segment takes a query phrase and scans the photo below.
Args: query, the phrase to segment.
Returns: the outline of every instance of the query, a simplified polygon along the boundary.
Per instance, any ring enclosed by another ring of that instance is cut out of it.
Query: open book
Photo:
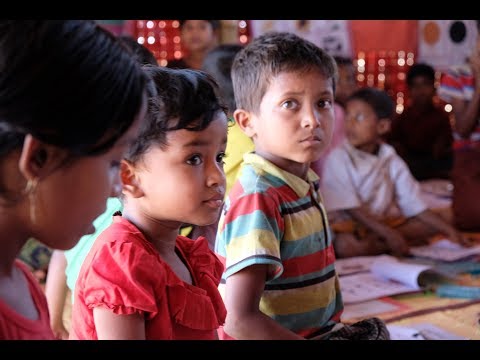
[[[370,271],[354,273],[349,275],[340,276],[339,279],[344,304],[355,303],[390,296],[398,294],[419,291],[427,287],[432,284],[445,283],[451,280],[433,269],[432,266],[412,263],[402,262],[391,256],[386,255],[377,256],[371,263]]]

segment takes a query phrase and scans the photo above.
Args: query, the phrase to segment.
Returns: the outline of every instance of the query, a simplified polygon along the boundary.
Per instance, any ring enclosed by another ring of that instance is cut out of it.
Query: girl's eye
[[[199,155],[195,155],[191,157],[187,160],[187,163],[190,165],[195,165],[193,166],[200,165],[202,162],[201,157]]]
[[[225,163],[224,159],[228,156],[223,152],[217,155],[217,162],[223,165],[225,164]]]

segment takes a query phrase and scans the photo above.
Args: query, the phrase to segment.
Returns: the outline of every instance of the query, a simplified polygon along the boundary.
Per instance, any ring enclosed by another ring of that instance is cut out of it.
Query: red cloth
[[[429,155],[433,157],[434,150],[438,143],[443,144],[445,148],[452,149],[453,137],[448,113],[443,108],[433,105],[423,109],[418,109],[414,107],[407,107],[403,113],[399,115],[393,120],[390,138],[393,141],[401,143],[408,155]]]
[[[356,54],[360,51],[397,51],[401,50],[407,53],[410,52],[416,53],[418,46],[418,20],[351,20],[350,23],[352,38]]]
[[[162,259],[154,247],[133,224],[120,216],[115,216],[112,225],[103,232],[96,241],[83,264],[76,284],[70,338],[75,339],[97,339],[93,318],[93,308],[97,306],[107,307],[117,314],[131,314],[136,313],[145,315],[146,339],[183,339],[206,340],[216,338],[216,329],[223,324],[226,316],[226,310],[217,288],[223,271],[223,266],[214,253],[209,249],[207,240],[203,238],[192,240],[179,235],[175,246],[188,267],[193,279],[193,285],[183,282]]]
[[[24,274],[28,283],[29,288],[32,299],[37,308],[39,314],[39,318],[35,320],[28,319],[18,313],[0,299],[0,339],[5,340],[54,340],[55,338],[51,329],[47,303],[43,291],[35,278],[31,273],[27,266],[17,259],[14,265],[21,270]]]

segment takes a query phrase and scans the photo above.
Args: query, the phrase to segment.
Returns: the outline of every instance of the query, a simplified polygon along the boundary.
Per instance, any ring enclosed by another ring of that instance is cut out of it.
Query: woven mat
[[[457,335],[474,340],[480,340],[480,299],[475,301],[465,301],[450,305],[450,307],[442,310],[433,308],[428,308],[402,316],[392,317],[384,319],[387,323],[406,326],[418,323],[429,323]]]
[[[480,299],[472,300],[465,299],[443,298],[435,296],[433,293],[414,293],[416,294],[399,295],[388,299],[388,301],[399,306],[397,310],[390,312],[375,315],[383,320],[388,324],[392,324],[406,326],[418,323],[430,323],[454,334],[470,339],[480,340],[480,326],[479,322],[480,310]],[[361,318],[348,319],[347,323],[351,323],[362,320]]]

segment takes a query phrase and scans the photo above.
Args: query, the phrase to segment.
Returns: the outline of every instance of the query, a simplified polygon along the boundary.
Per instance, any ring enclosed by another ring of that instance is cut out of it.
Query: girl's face
[[[218,112],[214,119],[207,128],[201,131],[178,130],[169,132],[167,136],[168,145],[163,149],[158,146],[152,146],[135,165],[135,169],[138,185],[143,196],[133,199],[143,216],[161,222],[173,222],[180,226],[183,222],[202,226],[211,224],[218,219],[223,203],[225,192],[225,176],[223,168],[227,138],[227,118],[223,112]],[[125,206],[129,206],[129,193],[124,192],[126,199]]]
[[[107,198],[113,195],[119,183],[119,165],[129,145],[134,141],[146,111],[146,101],[143,105],[130,129],[126,132],[108,152],[98,156],[90,156],[77,159],[67,166],[58,169],[39,182],[33,196],[35,207],[35,221],[32,225],[33,231],[33,236],[53,248],[64,250],[72,248],[83,235],[95,232],[92,222],[105,211]]]

